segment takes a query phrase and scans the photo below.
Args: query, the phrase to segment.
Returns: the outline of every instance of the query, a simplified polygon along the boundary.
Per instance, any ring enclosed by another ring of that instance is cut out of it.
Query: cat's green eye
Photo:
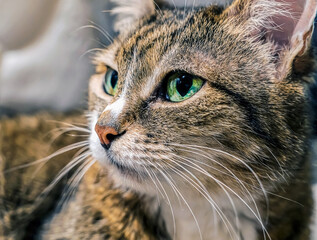
[[[118,76],[118,72],[110,68],[109,67],[104,77],[103,86],[105,92],[110,95],[114,96],[117,90]]]
[[[191,97],[200,90],[203,85],[204,81],[201,79],[195,76],[191,75],[187,73],[174,73],[170,77],[169,76],[167,81],[166,96],[167,99],[173,102],[180,102],[185,100]]]

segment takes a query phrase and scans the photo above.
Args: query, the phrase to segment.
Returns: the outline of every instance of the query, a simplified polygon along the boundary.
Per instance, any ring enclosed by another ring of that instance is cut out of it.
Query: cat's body
[[[79,167],[77,182],[83,177],[75,197],[60,211],[55,211],[40,228],[38,237],[42,239],[215,239],[219,240],[238,239],[307,240],[310,236],[310,226],[313,205],[312,201],[309,146],[311,133],[307,95],[307,87],[313,80],[314,60],[310,42],[313,21],[317,7],[317,0],[297,1],[237,0],[227,9],[217,6],[176,10],[172,7],[157,9],[152,1],[136,1],[120,1],[121,6],[114,11],[123,15],[116,25],[121,34],[108,49],[100,52],[96,59],[98,73],[91,78],[89,95],[90,127],[89,147],[92,156]]]
[[[80,139],[65,135],[61,138],[56,138],[56,130],[64,125],[56,121],[61,121],[67,124],[85,122],[82,114],[69,114],[67,115],[42,113],[30,116],[18,116],[10,118],[1,118],[0,123],[0,167],[1,171],[0,176],[0,239],[34,239],[38,231],[42,221],[47,218],[47,214],[54,209],[59,199],[61,191],[66,181],[62,181],[46,198],[38,200],[38,198],[44,190],[54,179],[58,173],[70,160],[75,152],[72,152],[63,156],[55,156],[49,161],[41,161],[34,165],[37,160],[45,160],[48,154],[55,152],[64,147],[76,142]],[[13,169],[17,167],[19,168],[9,173],[4,170]]]
[[[155,197],[149,198],[138,196],[131,192],[118,189],[113,190],[113,186],[109,186],[107,181],[100,179],[96,180],[96,169],[89,172],[80,187],[76,198],[61,212],[57,212],[54,219],[45,225],[41,233],[41,239],[169,239],[173,239],[174,229],[174,223],[169,204],[162,199],[159,207]],[[270,221],[275,223],[271,227],[269,224],[267,229],[272,239],[310,239],[310,231],[312,199],[310,195],[311,185],[306,184],[293,185],[283,189],[287,194],[280,192],[278,197],[270,197]],[[195,195],[188,202],[198,222],[203,239],[232,239],[226,225],[219,219],[214,219],[214,212],[206,200]],[[200,239],[199,231],[191,213],[184,204],[180,205],[177,199],[171,201],[175,219],[176,239],[188,240],[193,239]],[[263,239],[263,233],[259,223],[246,206],[237,201],[235,206],[239,217],[239,236],[243,239]],[[218,202],[224,201],[222,209],[231,223],[235,224],[235,213],[225,197]],[[260,202],[259,209],[265,209],[265,204]],[[304,176],[297,176],[302,180]],[[178,189],[184,193],[183,188]]]

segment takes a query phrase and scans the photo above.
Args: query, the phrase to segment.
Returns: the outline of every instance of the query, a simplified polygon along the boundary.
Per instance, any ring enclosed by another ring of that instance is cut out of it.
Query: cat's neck
[[[115,187],[124,186],[124,189],[135,189],[132,191],[137,191],[140,196],[144,196],[145,203],[144,208],[150,210],[149,215],[155,215],[157,211],[161,211],[161,216],[172,239],[178,240],[205,239],[210,239],[210,235],[215,239],[238,239],[242,236],[246,239],[256,239],[257,233],[257,229],[261,228],[260,220],[261,216],[257,215],[260,207],[258,204],[255,208],[254,202],[250,203],[246,201],[243,203],[238,199],[227,193],[214,193],[206,191],[204,196],[195,189],[182,181],[182,179],[175,177],[174,182],[169,182],[162,179],[154,179],[147,181],[147,184],[137,184],[133,181],[123,180],[117,175],[118,171],[108,165],[108,173],[113,181]],[[157,184],[150,184],[154,181]]]
[[[169,233],[172,239],[180,240],[201,239],[240,239],[241,235],[245,239],[256,239],[257,234],[257,230],[261,227],[259,222],[250,210],[255,211],[251,204],[247,206],[240,201],[231,196],[231,200],[224,194],[219,194],[211,195],[208,199],[196,192],[190,192],[185,186],[181,186],[174,190],[169,186],[164,186],[165,192],[157,193],[161,196],[159,197],[162,216],[165,222]]]

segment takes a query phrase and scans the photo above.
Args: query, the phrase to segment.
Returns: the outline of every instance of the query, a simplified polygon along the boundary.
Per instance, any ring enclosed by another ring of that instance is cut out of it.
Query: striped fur
[[[123,239],[232,239],[308,240],[310,235],[309,225],[312,209],[309,150],[310,128],[306,89],[312,79],[314,67],[313,51],[310,47],[310,29],[298,30],[303,22],[311,25],[315,13],[307,9],[303,3],[298,10],[290,1],[238,0],[226,9],[217,6],[177,9],[173,7],[164,7],[156,10],[152,1],[147,1],[139,8],[136,3],[141,1],[119,1],[119,8],[113,11],[121,13],[118,28],[122,32],[111,46],[97,54],[95,61],[99,72],[90,79],[89,110],[91,115],[90,128],[94,129],[95,124],[114,127],[120,135],[106,152],[101,146],[97,134],[92,130],[90,137],[90,148],[94,159],[98,161],[87,174],[79,189],[77,196],[66,211],[60,213],[46,225],[43,234],[45,239],[81,237],[87,239],[95,238]],[[199,77],[206,81],[200,91],[188,100],[177,103],[166,101],[159,94],[164,87],[165,76],[174,71],[183,71]],[[105,71],[110,67],[118,71],[118,93],[112,97],[103,92],[102,83]],[[297,1],[308,4],[315,9],[317,4],[315,0]],[[59,223],[74,219],[67,227]],[[299,13],[297,21],[288,17]],[[126,28],[126,21],[133,24]],[[284,25],[279,25],[282,18]],[[128,13],[125,19],[123,12]]]

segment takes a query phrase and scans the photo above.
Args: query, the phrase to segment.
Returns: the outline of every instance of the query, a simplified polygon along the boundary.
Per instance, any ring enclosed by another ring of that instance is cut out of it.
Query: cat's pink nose
[[[98,124],[95,125],[95,130],[99,138],[101,144],[104,148],[109,149],[111,142],[119,135],[117,131],[112,127],[106,126],[101,126]]]

